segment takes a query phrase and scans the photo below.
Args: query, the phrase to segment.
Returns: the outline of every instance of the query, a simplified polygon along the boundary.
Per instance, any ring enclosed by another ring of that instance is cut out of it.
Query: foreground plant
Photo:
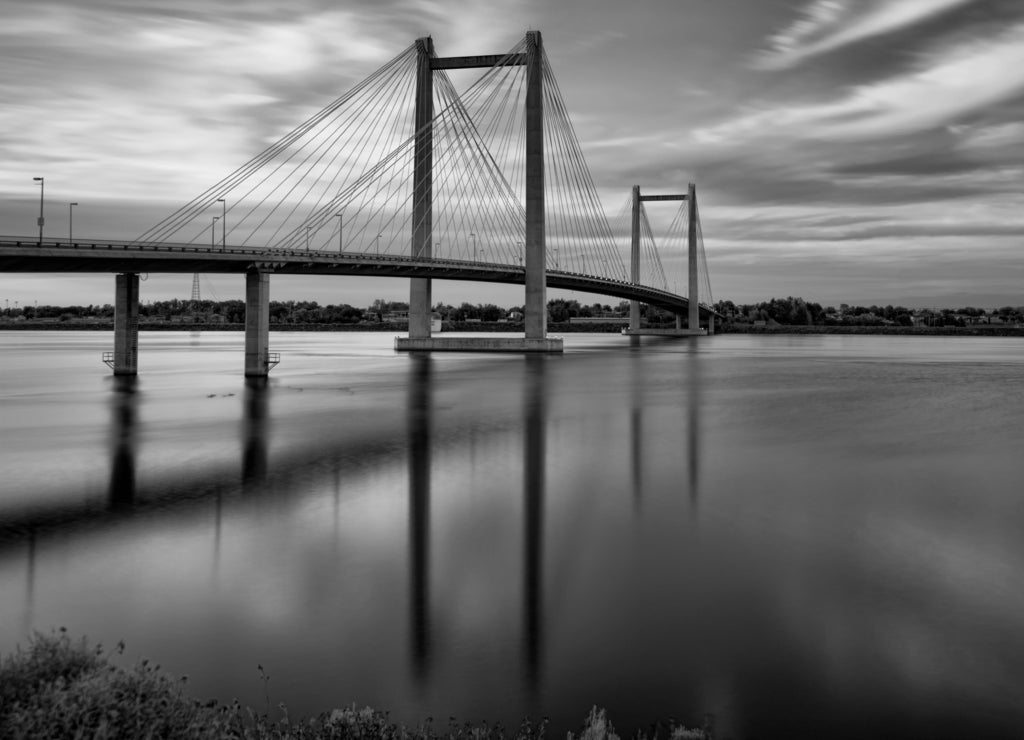
[[[326,712],[314,718],[293,722],[281,704],[282,718],[274,720],[269,717],[269,693],[267,697],[267,714],[260,714],[236,702],[224,706],[215,701],[202,703],[184,694],[187,677],[173,678],[145,659],[129,670],[112,665],[101,646],[90,648],[85,640],[73,642],[64,628],[52,635],[35,634],[25,650],[20,648],[0,661],[0,739],[76,738],[82,740],[181,738],[188,740],[349,740],[382,738],[386,740],[496,740],[505,738],[536,740],[545,737],[546,721],[535,724],[526,719],[517,730],[508,733],[500,726],[457,724],[452,719],[444,730],[435,730],[430,721],[413,730],[391,722],[385,712],[354,707]],[[619,740],[603,709],[593,708],[579,735],[568,733],[568,740]],[[667,737],[676,740],[711,738],[709,731],[670,726]],[[261,666],[259,672],[265,684],[270,679]],[[122,653],[124,645],[119,643],[115,652]]]

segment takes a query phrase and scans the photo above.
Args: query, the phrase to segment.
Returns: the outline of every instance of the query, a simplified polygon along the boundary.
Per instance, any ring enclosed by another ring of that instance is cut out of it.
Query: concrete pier
[[[703,329],[699,328],[695,329],[681,328],[643,328],[639,329],[625,329],[624,334],[631,336],[653,336],[676,337],[704,336],[707,332]]]
[[[449,335],[441,337],[436,336],[420,339],[400,337],[395,337],[395,349],[403,351],[498,352],[541,353],[557,353],[563,351],[563,340],[559,337],[537,339],[512,337],[461,337]]]
[[[115,291],[114,341],[114,348],[112,368],[115,376],[136,376],[138,371],[138,326],[139,304],[139,275],[135,273],[116,274]]]
[[[269,274],[251,269],[246,275],[245,349],[245,377],[264,377],[268,375],[270,366],[269,347]]]

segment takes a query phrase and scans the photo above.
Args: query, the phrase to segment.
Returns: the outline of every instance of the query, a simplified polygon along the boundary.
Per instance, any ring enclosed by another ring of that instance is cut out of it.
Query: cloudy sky
[[[504,52],[530,29],[539,29],[589,165],[611,217],[636,183],[651,191],[677,190],[696,182],[714,298],[750,302],[791,295],[818,301],[923,305],[1022,305],[1024,296],[1024,2],[1015,0],[289,0],[0,0],[0,235],[36,234],[40,190],[32,177],[46,176],[46,233],[66,236],[72,200],[76,237],[134,238],[423,36],[432,35],[439,56]],[[0,276],[0,301],[68,304],[113,302],[111,276]],[[404,298],[406,282],[274,278],[271,297],[365,304],[375,297]],[[522,302],[521,290],[443,282],[434,296],[449,302]],[[189,296],[191,276],[154,276],[143,285],[143,301]],[[204,297],[241,297],[241,277],[203,278]]]

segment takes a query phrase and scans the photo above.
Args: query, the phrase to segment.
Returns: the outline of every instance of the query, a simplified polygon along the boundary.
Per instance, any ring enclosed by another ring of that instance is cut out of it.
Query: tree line
[[[869,326],[895,325],[956,326],[983,323],[1024,324],[1024,308],[1008,306],[992,310],[973,307],[953,309],[913,309],[901,306],[826,306],[797,297],[786,297],[750,304],[737,304],[730,300],[717,301],[713,307],[724,318],[720,321],[725,327],[750,325]],[[365,308],[342,304],[321,305],[315,301],[270,301],[269,308],[271,322],[277,324],[355,324],[403,320],[409,303],[378,298]],[[152,322],[217,323],[242,324],[245,318],[245,304],[243,300],[197,301],[174,299],[141,303],[139,307],[140,320]],[[8,320],[79,321],[113,320],[114,308],[111,304],[84,306],[35,305],[0,309],[0,316]],[[566,323],[575,318],[619,320],[629,315],[629,301],[620,301],[616,304],[582,303],[572,298],[555,298],[547,302],[548,316],[551,323]],[[436,303],[432,310],[446,322],[518,322],[522,320],[523,306],[503,307],[490,303],[463,303],[456,305]],[[648,324],[669,324],[675,321],[672,313],[641,303],[641,318]]]
[[[946,326],[963,326],[985,323],[1016,324],[1024,322],[1024,307],[1007,306],[991,310],[976,307],[948,308],[911,308],[889,305],[853,306],[845,304],[823,307],[820,303],[806,301],[799,297],[775,298],[756,304],[736,304],[729,300],[717,302],[713,307],[724,317],[727,325],[759,324],[830,326],[909,326],[918,325],[939,327]]]

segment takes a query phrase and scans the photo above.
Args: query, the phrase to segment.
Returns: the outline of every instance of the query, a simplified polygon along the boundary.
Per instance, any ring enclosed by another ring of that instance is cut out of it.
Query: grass
[[[55,634],[33,636],[25,649],[20,648],[0,661],[0,737],[14,739],[53,738],[83,740],[179,738],[201,740],[239,739],[268,740],[384,739],[389,740],[485,740],[504,738],[531,740],[545,737],[547,723],[526,721],[510,732],[498,725],[458,725],[452,720],[446,728],[436,728],[429,721],[413,729],[392,723],[385,712],[367,708],[336,709],[313,718],[292,721],[281,704],[281,719],[270,719],[269,694],[266,714],[236,703],[200,702],[186,694],[187,678],[175,678],[144,659],[129,670],[113,665],[101,646],[90,647],[85,639],[74,641],[63,628]],[[569,740],[619,740],[603,709],[593,708],[578,734],[568,733]],[[675,740],[711,738],[710,729],[691,730],[672,724],[664,736]],[[115,651],[120,654],[125,646],[120,642]],[[259,672],[264,681],[268,678],[260,666]]]

